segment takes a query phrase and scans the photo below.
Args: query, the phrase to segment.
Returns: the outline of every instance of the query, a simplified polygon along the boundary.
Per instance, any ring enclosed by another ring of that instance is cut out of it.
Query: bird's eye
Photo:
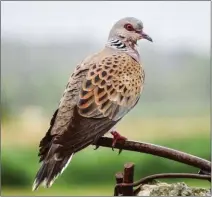
[[[132,25],[130,24],[125,24],[124,26],[126,30],[131,31],[135,30],[134,29]]]

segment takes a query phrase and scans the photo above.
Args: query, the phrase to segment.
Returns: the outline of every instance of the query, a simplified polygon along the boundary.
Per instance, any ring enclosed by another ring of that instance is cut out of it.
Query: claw
[[[113,152],[114,151],[115,143],[116,145],[117,139],[115,137],[113,140],[112,147]]]
[[[120,155],[123,149],[119,149],[119,151],[118,155]]]
[[[96,150],[101,146],[97,145],[95,145],[97,146],[93,149]]]

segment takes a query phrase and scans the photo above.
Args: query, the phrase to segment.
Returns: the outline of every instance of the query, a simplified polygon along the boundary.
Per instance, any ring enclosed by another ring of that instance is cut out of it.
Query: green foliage
[[[127,162],[134,162],[136,166],[135,169],[135,179],[139,179],[143,176],[149,175],[154,173],[169,172],[196,172],[199,170],[192,167],[172,161],[149,155],[125,151],[121,155],[117,156],[117,151],[113,152],[112,150],[103,148],[100,147],[97,151],[92,150],[93,147],[84,150],[75,155],[73,160],[65,171],[57,181],[56,179],[57,185],[78,185],[76,184],[85,185],[114,184],[114,174],[123,169],[123,165]],[[37,150],[33,149],[31,150],[21,149],[8,149],[4,148],[2,152],[2,186],[24,186],[31,187],[35,174],[39,167],[37,155]],[[210,159],[210,141],[207,139],[196,138],[198,139],[189,139],[167,142],[156,142],[160,144],[202,157],[203,158]]]
[[[4,159],[6,158],[2,159],[2,167],[1,171],[2,181],[2,186],[6,185],[15,186],[27,186],[29,183],[30,177],[26,170],[23,166],[18,163],[19,164],[14,163],[14,161],[10,159]]]

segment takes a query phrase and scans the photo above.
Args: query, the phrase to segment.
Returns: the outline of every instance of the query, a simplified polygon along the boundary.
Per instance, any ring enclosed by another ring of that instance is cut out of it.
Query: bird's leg
[[[111,131],[112,136],[113,135],[112,149],[113,151],[116,144],[118,140],[119,141],[123,142],[127,140],[127,138],[121,135],[116,131]],[[119,149],[119,155],[122,151],[122,149]]]

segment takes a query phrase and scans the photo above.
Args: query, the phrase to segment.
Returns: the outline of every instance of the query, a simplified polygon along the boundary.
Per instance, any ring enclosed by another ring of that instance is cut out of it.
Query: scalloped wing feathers
[[[144,76],[144,72],[142,68],[139,63],[125,53],[117,53],[115,54],[108,54],[100,58],[98,62],[95,62],[91,64],[85,79],[83,81],[81,89],[79,96],[79,100],[78,104],[79,112],[82,116],[89,117],[98,118],[107,117],[110,119],[115,121],[122,118],[127,113],[132,109],[137,102],[140,96],[141,91],[143,87]]]

